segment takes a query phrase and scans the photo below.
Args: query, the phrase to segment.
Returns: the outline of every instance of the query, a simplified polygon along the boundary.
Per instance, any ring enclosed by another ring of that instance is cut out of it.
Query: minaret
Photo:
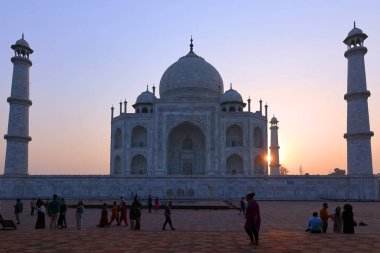
[[[270,159],[271,157],[269,168],[270,166],[270,175],[280,175],[279,166],[280,168],[279,159],[279,154],[278,137],[278,131],[279,127],[277,125],[278,121],[276,117],[273,116],[273,117],[270,122],[271,124],[270,131],[271,129],[271,146],[269,147],[270,151]]]
[[[33,65],[28,56],[33,53],[33,51],[25,39],[23,34],[21,39],[11,46],[15,53],[11,60],[14,65],[11,91],[11,95],[7,100],[10,105],[8,128],[8,132],[4,137],[7,141],[4,175],[28,175],[28,144],[31,140],[29,133],[29,107],[33,104],[29,98],[29,68]]]
[[[367,52],[367,48],[363,44],[367,36],[361,29],[358,29],[354,22],[354,27],[348,34],[348,35],[343,42],[347,45],[347,50],[344,55],[348,59],[347,93],[344,97],[347,102],[347,133],[343,135],[347,140],[347,174],[351,175],[356,174],[373,174],[371,150],[371,138],[374,134],[370,130],[368,106],[368,102],[367,101],[370,94],[366,86],[366,80],[364,56]]]

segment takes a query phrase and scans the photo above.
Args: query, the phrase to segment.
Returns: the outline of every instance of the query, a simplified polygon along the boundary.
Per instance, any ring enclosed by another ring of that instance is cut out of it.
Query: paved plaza
[[[172,218],[176,231],[160,231],[164,220],[163,209],[158,214],[150,213],[144,208],[142,215],[141,231],[130,231],[129,227],[112,225],[108,228],[99,228],[95,226],[99,221],[101,209],[85,208],[83,231],[77,231],[75,227],[75,209],[70,208],[67,215],[69,228],[55,231],[44,230],[37,232],[34,228],[36,216],[31,216],[29,210],[29,200],[24,200],[24,211],[21,216],[21,223],[16,230],[10,231],[0,230],[0,252],[145,252],[380,252],[380,202],[350,202],[354,208],[354,217],[357,222],[363,222],[369,225],[356,227],[356,233],[352,235],[332,233],[332,222],[330,222],[327,234],[321,235],[310,234],[304,232],[308,218],[314,210],[318,212],[323,202],[287,201],[259,201],[262,218],[262,228],[260,236],[260,245],[252,247],[248,245],[249,240],[243,229],[244,221],[244,216],[239,214],[238,210],[231,209],[223,210],[195,210],[173,209]],[[13,208],[15,201],[3,200],[1,204],[1,213],[4,219],[14,219]],[[328,202],[331,214],[337,205],[343,206],[345,202]],[[212,205],[227,205],[227,203],[215,201]],[[92,201],[86,203],[97,204],[103,201]],[[113,202],[107,201],[108,205]],[[47,216],[47,227],[49,221]]]

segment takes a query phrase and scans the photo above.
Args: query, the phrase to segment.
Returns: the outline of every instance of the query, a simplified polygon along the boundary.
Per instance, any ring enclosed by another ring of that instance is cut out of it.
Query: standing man
[[[34,214],[35,208],[36,210],[36,204],[35,199],[34,197],[30,203],[31,213],[32,217]]]
[[[166,205],[165,214],[165,222],[164,222],[162,230],[166,231],[165,227],[168,222],[172,230],[174,230],[176,229],[172,226],[171,215],[172,201],[169,201],[167,207]]]
[[[23,209],[23,204],[19,198],[17,198],[16,203],[14,207],[15,215],[17,223],[18,224],[20,224],[20,219],[19,215],[22,213]]]
[[[249,235],[250,239],[250,245],[258,245],[259,243],[259,233],[261,222],[261,218],[260,213],[259,206],[256,200],[254,200],[255,193],[251,193],[246,196],[247,203],[246,214],[245,212],[246,217],[246,221],[244,227],[247,234]]]
[[[49,208],[48,206],[49,212],[49,213],[51,216],[50,229],[57,229],[57,223],[59,216],[61,203],[58,199],[57,193],[53,195],[53,199],[50,203],[49,201]]]
[[[327,210],[328,209],[328,205],[327,203],[323,203],[323,207],[320,210],[320,218],[322,221],[322,233],[326,233],[328,226],[328,218],[330,217]]]

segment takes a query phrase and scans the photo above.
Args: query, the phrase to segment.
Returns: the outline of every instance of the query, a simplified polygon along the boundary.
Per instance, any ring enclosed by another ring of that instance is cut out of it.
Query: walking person
[[[76,208],[76,221],[77,229],[80,230],[82,229],[82,221],[84,210],[84,206],[82,201],[79,201]]]
[[[323,203],[323,207],[320,210],[320,215],[319,215],[321,220],[322,220],[323,227],[322,229],[322,233],[326,233],[327,232],[328,224],[328,219],[332,216],[329,216],[327,209],[328,209],[328,205],[327,203]]]
[[[162,229],[163,231],[167,230],[165,228],[167,223],[169,223],[169,225],[172,230],[176,230],[172,225],[171,217],[172,201],[169,201],[165,209],[165,214],[164,212],[165,217],[165,221],[163,225]]]
[[[63,228],[67,228],[66,215],[68,208],[66,203],[63,197],[61,200],[60,213],[58,221],[58,228],[63,229]]]
[[[121,225],[121,222],[124,220],[125,225],[128,226],[127,211],[127,206],[125,202],[124,201],[121,207],[121,212],[119,221],[118,225]]]
[[[159,207],[159,201],[158,197],[155,198],[154,209],[155,213],[158,213]]]
[[[44,205],[42,200],[40,199],[39,199],[36,204],[37,214],[37,220],[36,222],[35,229],[45,229],[46,225],[45,219],[46,209]]]
[[[102,208],[100,220],[98,225],[96,226],[101,227],[109,227],[108,218],[108,214],[107,205],[108,204],[104,203]]]
[[[48,209],[51,216],[50,227],[50,229],[57,229],[57,222],[59,217],[60,211],[61,202],[58,199],[57,193],[53,195],[53,200],[49,203],[49,207]]]
[[[116,221],[116,223],[119,224],[119,208],[117,204],[116,205],[116,201],[115,200],[112,208],[111,219],[109,223],[110,226],[112,224],[115,219]]]
[[[341,212],[341,207],[338,206],[335,210],[335,212],[333,216],[333,232],[336,233],[342,233],[343,226],[343,222]]]
[[[353,207],[349,204],[345,204],[343,207],[342,217],[343,225],[343,233],[354,233],[354,227],[356,226],[356,222],[354,220]]]
[[[130,224],[130,230],[135,230],[136,225],[136,221],[138,217],[138,210],[137,201],[134,201],[132,204],[132,205],[129,212]]]
[[[14,211],[17,223],[15,223],[20,224],[20,215],[23,211],[23,204],[19,198],[17,198],[16,203],[14,206]]]
[[[148,210],[150,214],[152,209],[153,205],[152,202],[152,198],[150,194],[148,197]]]
[[[33,198],[30,203],[31,212],[31,216],[35,215],[34,214],[35,208],[36,210],[36,205],[35,198]]]
[[[245,214],[245,210],[246,208],[245,204],[245,200],[243,196],[240,201],[240,207],[239,214],[243,213],[244,214]]]
[[[258,245],[259,243],[259,233],[261,222],[261,218],[260,213],[259,206],[256,200],[254,200],[255,193],[251,193],[246,196],[247,203],[246,214],[245,212],[246,221],[244,226],[245,230],[248,235],[250,239],[250,245]]]

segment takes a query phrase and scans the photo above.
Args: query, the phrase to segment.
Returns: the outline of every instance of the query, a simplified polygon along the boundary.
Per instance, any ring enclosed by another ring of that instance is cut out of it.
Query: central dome
[[[164,73],[160,81],[159,91],[161,98],[174,97],[214,97],[216,98],[223,94],[223,81],[218,71],[213,66],[197,55],[192,50],[192,43],[191,45],[191,50],[187,55],[182,57],[176,62],[171,65]]]

